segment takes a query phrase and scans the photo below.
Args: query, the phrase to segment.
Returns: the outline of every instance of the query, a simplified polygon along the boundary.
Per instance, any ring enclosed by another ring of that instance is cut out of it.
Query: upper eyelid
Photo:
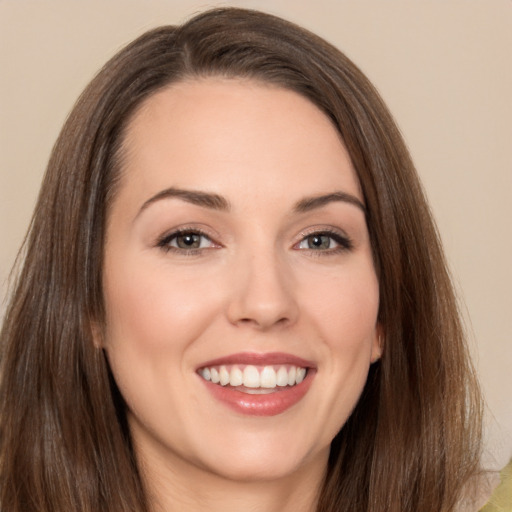
[[[339,236],[348,239],[352,239],[345,230],[331,226],[324,226],[320,225],[318,226],[313,226],[300,231],[299,235],[297,235],[297,240],[299,241],[309,236],[316,234],[325,234],[329,235],[330,234]]]
[[[352,250],[354,246],[353,238],[343,230],[329,226],[322,227],[316,226],[302,231],[299,239],[295,241],[292,247],[296,247],[307,239],[308,237],[316,235],[323,235],[328,236],[336,242],[339,247],[325,250],[320,250],[305,248],[301,250],[308,251],[312,251],[315,253],[323,253],[327,254],[335,252],[339,250]]]
[[[167,253],[172,252],[178,255],[199,255],[204,251],[221,248],[223,246],[217,242],[208,234],[197,228],[192,229],[188,228],[178,228],[180,229],[175,229],[160,237],[156,240],[155,247]],[[172,244],[179,236],[188,233],[193,233],[205,238],[211,245],[207,247],[197,247],[183,248],[172,245]]]
[[[210,229],[205,229],[203,226],[191,225],[183,225],[172,229],[159,236],[156,240],[156,245],[162,245],[167,243],[174,238],[185,233],[194,233],[205,237],[217,246],[224,246],[219,240],[221,237]],[[295,236],[291,246],[293,246],[310,236],[317,234],[336,235],[352,243],[352,237],[347,234],[345,230],[337,227],[326,225],[316,225],[302,230]]]
[[[171,240],[181,234],[190,233],[195,233],[199,235],[207,238],[214,243],[218,244],[217,240],[218,236],[203,228],[196,226],[182,226],[168,230],[157,238],[157,245],[165,241]]]
[[[179,237],[181,235],[194,234],[207,239],[213,242],[212,238],[208,234],[201,232],[197,230],[180,230],[171,233],[164,239],[167,239],[172,240]]]

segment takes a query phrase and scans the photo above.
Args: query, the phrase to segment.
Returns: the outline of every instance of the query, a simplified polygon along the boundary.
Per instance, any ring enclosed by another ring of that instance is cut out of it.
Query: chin
[[[320,464],[325,467],[327,463],[330,445],[321,450],[305,450],[304,445],[297,449],[291,443],[281,442],[263,443],[261,442],[246,443],[242,446],[233,443],[230,450],[221,452],[209,451],[208,461],[203,459],[204,468],[208,471],[230,480],[238,482],[260,482],[284,479],[299,472],[313,464]]]
[[[230,480],[234,482],[249,483],[282,480],[298,472],[304,464],[297,461],[277,461],[280,455],[276,454],[274,456],[264,460],[257,460],[241,457],[233,464],[217,465],[208,469],[224,479]]]

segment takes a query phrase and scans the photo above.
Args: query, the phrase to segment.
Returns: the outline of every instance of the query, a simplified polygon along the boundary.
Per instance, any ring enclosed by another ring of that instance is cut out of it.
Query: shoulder
[[[505,468],[501,472],[499,482],[495,487],[488,501],[480,510],[480,512],[512,512],[512,459]]]

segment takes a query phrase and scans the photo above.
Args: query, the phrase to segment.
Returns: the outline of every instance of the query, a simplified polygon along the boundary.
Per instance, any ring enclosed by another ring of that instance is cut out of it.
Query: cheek
[[[379,303],[378,283],[371,265],[360,268],[353,268],[324,283],[323,289],[316,287],[315,292],[310,294],[309,308],[311,322],[320,336],[318,349],[321,354],[318,381],[323,389],[318,407],[326,411],[325,434],[329,442],[347,420],[355,406],[365,385],[374,350],[377,343],[377,318]]]
[[[164,266],[155,268],[141,263],[124,266],[124,271],[109,268],[106,273],[109,277],[104,284],[107,318],[107,340],[111,346],[121,343],[125,346],[132,345],[132,349],[148,354],[152,351],[178,351],[188,344],[210,320],[216,309],[215,296],[208,286],[202,286],[198,279],[183,273],[169,272]]]
[[[186,272],[170,272],[165,265],[145,264],[139,259],[126,258],[122,266],[106,266],[104,285],[106,312],[106,328],[104,344],[111,369],[117,384],[134,418],[147,425],[167,425],[169,420],[162,411],[173,411],[174,420],[179,424],[179,411],[186,411],[194,399],[189,385],[190,373],[190,348],[201,336],[217,314],[219,302],[215,300],[215,291],[218,287],[204,285],[200,279]],[[170,390],[166,394],[161,390]]]
[[[310,311],[317,328],[322,334],[322,338],[332,351],[345,351],[349,353],[363,351],[370,346],[376,338],[376,327],[379,304],[379,286],[372,265],[368,264],[364,266],[348,269],[337,276],[331,276],[329,280],[324,280],[324,287],[314,286],[311,282],[307,289],[315,291],[309,294],[309,305],[306,309]]]

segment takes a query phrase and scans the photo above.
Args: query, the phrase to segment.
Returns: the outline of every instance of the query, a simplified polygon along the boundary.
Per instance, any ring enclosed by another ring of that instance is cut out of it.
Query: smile
[[[306,368],[289,365],[269,365],[265,366],[245,365],[223,365],[202,368],[199,372],[203,379],[222,386],[237,387],[239,391],[251,394],[272,392],[279,388],[290,387],[301,383],[304,379],[307,372]]]
[[[267,354],[258,354],[247,353],[230,356],[205,363],[197,369],[197,373],[211,395],[220,402],[238,413],[255,416],[273,416],[284,412],[299,402],[306,394],[310,387],[316,372],[316,368],[314,364],[298,357],[279,353]]]

